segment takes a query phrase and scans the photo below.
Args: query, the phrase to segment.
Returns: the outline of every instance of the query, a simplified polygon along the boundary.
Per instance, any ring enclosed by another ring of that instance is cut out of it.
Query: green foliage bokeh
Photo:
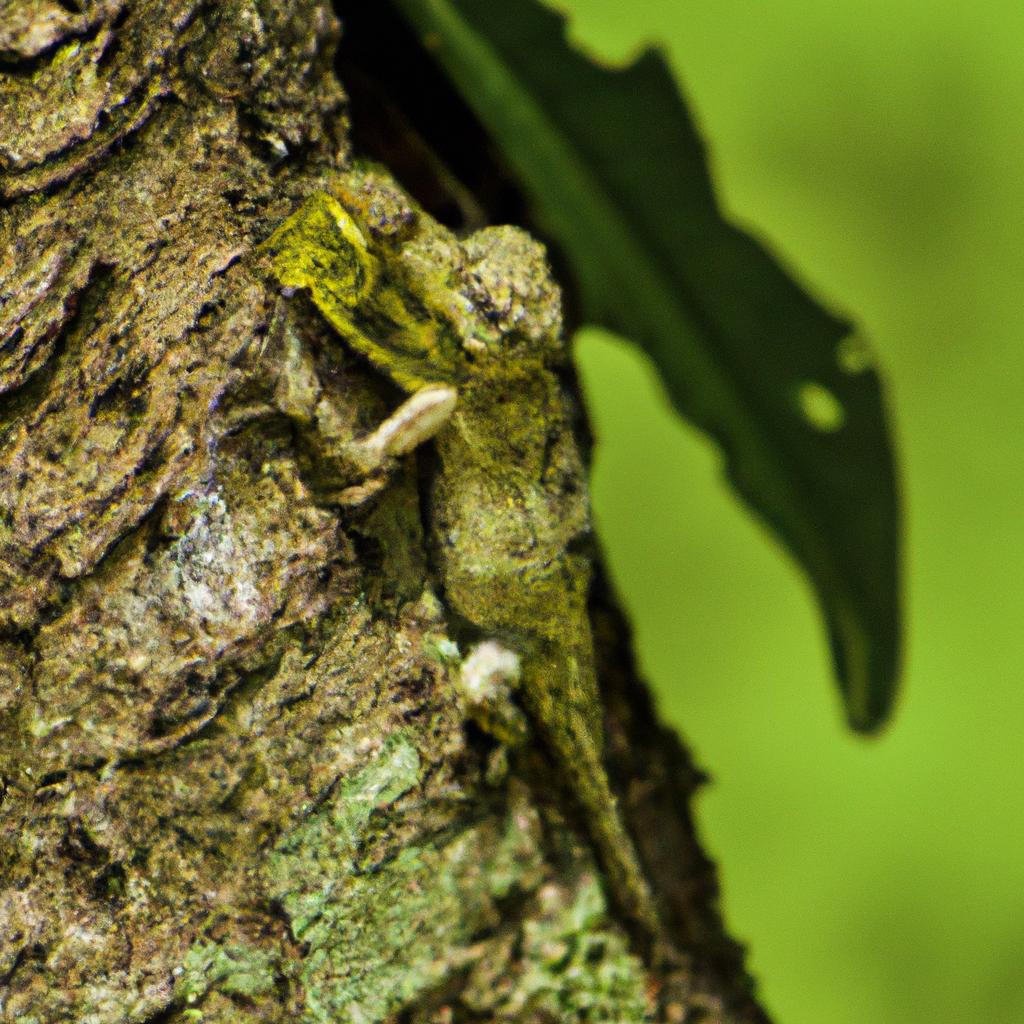
[[[892,728],[877,742],[855,738],[842,725],[824,640],[807,585],[721,483],[714,451],[670,414],[650,371],[632,349],[596,332],[585,332],[577,349],[600,443],[595,470],[596,513],[616,579],[636,624],[642,663],[670,720],[678,724],[716,780],[699,801],[703,834],[722,868],[725,908],[732,930],[749,944],[764,1000],[780,1024],[1018,1023],[1024,1019],[1024,618],[1020,500],[1024,490],[1024,360],[1020,298],[1024,276],[1024,157],[1019,126],[1024,100],[1024,7],[1002,0],[972,7],[896,0],[829,5],[803,0],[755,6],[734,0],[570,0],[575,35],[606,56],[622,59],[646,38],[663,39],[704,131],[724,203],[740,222],[755,229],[817,293],[858,317],[877,348],[890,382],[908,511],[907,578],[909,653],[904,696]]]

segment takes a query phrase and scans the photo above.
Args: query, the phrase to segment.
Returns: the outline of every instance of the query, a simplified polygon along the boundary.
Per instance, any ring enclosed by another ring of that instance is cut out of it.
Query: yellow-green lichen
[[[207,941],[201,941],[192,946],[185,958],[175,990],[175,999],[186,1004],[196,1003],[212,988],[230,996],[240,996],[251,999],[268,994],[275,989],[279,973],[278,958],[267,951],[235,943],[223,944]]]
[[[588,1024],[648,1024],[656,1018],[646,990],[647,978],[641,961],[631,953],[625,935],[611,925],[601,888],[592,875],[583,875],[574,894],[554,885],[544,887],[540,893],[538,914],[527,919],[514,945],[507,948],[507,959],[497,956],[482,960],[473,971],[461,998],[473,1012],[496,1022],[540,1021],[581,1022]]]
[[[287,288],[307,290],[322,314],[352,348],[376,363],[386,359],[390,376],[410,391],[431,382],[447,382],[462,376],[459,343],[451,326],[431,312],[421,294],[412,302],[391,267],[370,250],[366,237],[350,214],[330,194],[316,193],[263,243],[276,278]]]
[[[268,888],[290,919],[293,935],[307,950],[297,975],[304,999],[303,1021],[309,1024],[380,1022],[450,977],[461,961],[469,959],[474,934],[501,921],[494,903],[519,884],[535,883],[539,862],[535,817],[520,810],[503,821],[491,818],[448,835],[411,842],[408,836],[391,848],[389,836],[402,830],[403,815],[391,805],[419,785],[419,757],[409,737],[401,733],[391,736],[371,762],[339,786],[330,801],[279,842],[266,864]]]

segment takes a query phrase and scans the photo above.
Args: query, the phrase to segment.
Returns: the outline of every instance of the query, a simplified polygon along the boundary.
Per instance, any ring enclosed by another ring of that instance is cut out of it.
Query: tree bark
[[[332,8],[314,0],[0,0],[0,1021],[50,1022],[453,1021],[763,1022],[737,948],[719,923],[714,872],[698,846],[687,804],[700,778],[673,734],[659,725],[631,660],[627,630],[603,584],[591,601],[606,715],[609,772],[663,912],[673,955],[649,958],[612,906],[571,796],[550,783],[551,763],[538,744],[511,753],[466,721],[442,642],[457,631],[432,593],[432,570],[420,511],[425,458],[409,455],[379,494],[353,510],[325,500],[301,437],[270,402],[280,368],[268,350],[276,291],[253,251],[304,197],[350,166],[346,96],[332,69],[340,25]],[[394,409],[395,391],[308,317],[340,420],[359,435]]]

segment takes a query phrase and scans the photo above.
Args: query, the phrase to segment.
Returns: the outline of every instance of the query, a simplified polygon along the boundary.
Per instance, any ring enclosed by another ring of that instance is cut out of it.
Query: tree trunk
[[[550,783],[554,765],[538,743],[510,751],[467,720],[449,657],[458,628],[438,599],[420,505],[429,458],[407,455],[377,493],[352,506],[327,499],[303,435],[275,401],[283,371],[271,330],[278,290],[254,249],[305,197],[351,167],[345,95],[332,66],[340,27],[330,6],[310,0],[0,0],[0,927],[0,1021],[61,1022],[412,1021],[763,1021],[741,961],[717,918],[715,875],[696,842],[687,802],[700,779],[673,735],[658,724],[632,665],[627,632],[604,586],[595,587],[592,610],[605,711],[608,770],[666,924],[669,954],[645,952],[611,902],[571,794]],[[395,389],[342,347],[310,309],[304,323],[335,411],[349,438],[371,429],[397,404]]]

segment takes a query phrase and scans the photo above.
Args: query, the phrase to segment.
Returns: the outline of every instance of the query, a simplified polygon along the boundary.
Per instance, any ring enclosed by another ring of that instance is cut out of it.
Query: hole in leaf
[[[816,382],[805,382],[799,385],[797,392],[797,400],[800,411],[810,426],[823,433],[833,433],[841,429],[845,421],[845,411],[841,403],[829,389]]]

